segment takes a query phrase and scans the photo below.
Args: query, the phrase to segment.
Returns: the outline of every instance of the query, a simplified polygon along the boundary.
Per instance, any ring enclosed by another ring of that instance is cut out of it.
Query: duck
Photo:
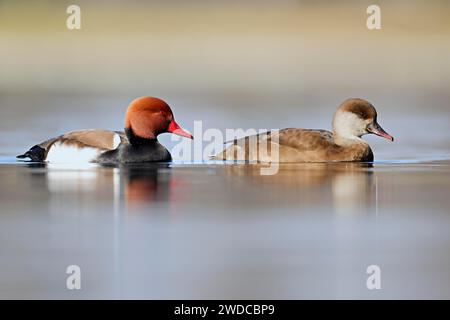
[[[366,100],[359,98],[350,98],[341,103],[334,114],[331,131],[315,129],[288,128],[277,130],[273,130],[258,134],[228,141],[231,145],[210,159],[214,160],[241,161],[277,162],[374,162],[374,155],[368,143],[360,137],[364,135],[372,134],[382,137],[390,141],[394,141],[393,137],[386,132],[377,122],[377,112],[374,106]]]
[[[31,147],[28,151],[16,157],[20,159],[28,159],[34,162],[87,162],[105,164],[159,162],[168,162],[172,160],[171,153],[156,139],[160,133],[172,133],[186,138],[193,139],[192,135],[184,130],[175,122],[173,112],[167,103],[159,98],[151,97],[140,97],[130,102],[125,115],[125,126],[124,131],[113,131],[101,129],[92,129],[72,131],[47,140]]]

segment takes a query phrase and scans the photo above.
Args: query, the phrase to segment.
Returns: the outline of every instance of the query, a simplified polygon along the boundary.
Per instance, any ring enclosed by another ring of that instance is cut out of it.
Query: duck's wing
[[[309,160],[301,155],[310,155],[325,150],[331,145],[333,145],[333,135],[330,131],[322,130],[301,129],[293,128],[288,128],[279,130],[271,131],[230,141],[233,144],[212,158],[214,160],[232,160],[255,161],[280,161],[284,162],[307,161]]]
[[[280,146],[284,146],[294,148],[299,151],[312,151],[328,147],[331,144],[333,144],[333,134],[326,130],[288,128],[280,130],[278,135],[278,139]]]
[[[45,141],[32,147],[32,148],[23,154],[16,156],[20,159],[28,158],[34,161],[42,161],[47,160],[48,155],[51,153],[56,153],[61,154],[66,151],[70,150],[70,152],[83,151],[92,151],[92,153],[99,153],[117,148],[122,143],[127,141],[126,135],[122,132],[118,131],[111,131],[100,129],[88,129],[69,132],[54,138]]]

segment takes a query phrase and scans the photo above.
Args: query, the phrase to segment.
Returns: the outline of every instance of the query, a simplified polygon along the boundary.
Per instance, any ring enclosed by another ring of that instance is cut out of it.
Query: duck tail
[[[26,152],[23,154],[16,156],[17,159],[21,159],[28,158],[32,160],[33,161],[44,161],[46,156],[46,150],[38,145],[35,145]]]

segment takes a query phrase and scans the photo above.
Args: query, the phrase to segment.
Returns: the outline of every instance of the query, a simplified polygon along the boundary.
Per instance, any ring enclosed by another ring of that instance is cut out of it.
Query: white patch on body
[[[120,135],[116,133],[115,133],[113,137],[113,149],[115,149],[120,145],[121,141]]]
[[[46,158],[46,161],[52,163],[87,163],[91,162],[97,158],[104,150],[96,148],[90,147],[79,147],[75,145],[68,145],[60,142],[56,142],[51,146]]]
[[[366,129],[367,123],[363,119],[359,118],[355,113],[349,112],[343,111],[345,112],[339,112],[335,115],[333,123],[335,133],[340,136],[344,138],[351,139],[360,139],[361,136],[367,133]]]

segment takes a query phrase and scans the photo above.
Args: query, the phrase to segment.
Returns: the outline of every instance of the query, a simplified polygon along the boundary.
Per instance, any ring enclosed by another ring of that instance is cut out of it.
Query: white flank
[[[52,163],[87,163],[91,162],[97,158],[102,151],[102,150],[96,148],[88,147],[84,147],[80,148],[76,146],[64,144],[64,143],[57,142],[52,145],[47,155],[46,161]]]

